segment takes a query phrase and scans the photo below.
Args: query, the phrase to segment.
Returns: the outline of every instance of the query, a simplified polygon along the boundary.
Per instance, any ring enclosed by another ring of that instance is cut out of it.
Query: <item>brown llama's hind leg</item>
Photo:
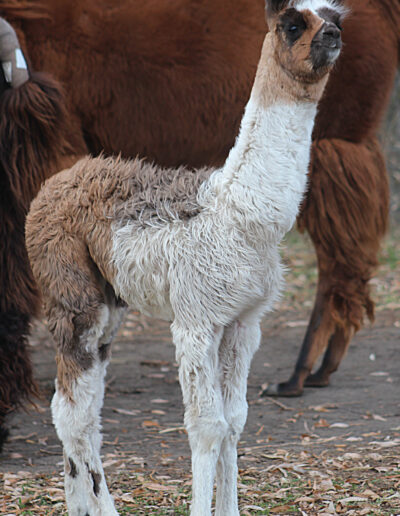
[[[325,387],[329,385],[330,375],[337,370],[346,353],[352,337],[354,333],[354,327],[342,327],[338,326],[329,340],[329,343],[327,348],[321,365],[317,371],[311,374],[306,378],[305,385],[307,387]]]
[[[283,383],[269,385],[263,393],[263,395],[293,397],[302,395],[303,390],[303,386],[313,367],[316,361],[325,348],[335,329],[335,323],[331,317],[330,311],[328,307],[329,301],[327,294],[327,282],[320,278],[318,285],[317,293],[315,303],[310,320],[302,345],[295,368],[290,379]]]
[[[359,144],[332,139],[314,142],[310,187],[299,218],[299,228],[308,230],[317,251],[320,280],[314,308],[294,373],[289,381],[269,387],[264,394],[271,395],[292,396],[301,395],[305,382],[312,387],[328,385],[330,374],[336,370],[345,354],[354,333],[362,326],[365,315],[373,321],[374,305],[370,297],[368,282],[377,266],[377,256],[382,238],[387,228],[389,196],[387,174],[381,150],[376,140],[372,139],[368,142]],[[327,350],[321,366],[315,375],[310,375],[314,363],[325,349]]]
[[[19,212],[18,207],[9,205],[10,200],[6,198],[7,190],[0,187],[0,302],[0,452],[8,433],[5,426],[7,417],[27,401],[31,401],[39,395],[38,388],[33,378],[32,365],[29,351],[28,336],[31,316],[37,312],[40,300],[32,275],[24,243],[23,232],[24,215]]]

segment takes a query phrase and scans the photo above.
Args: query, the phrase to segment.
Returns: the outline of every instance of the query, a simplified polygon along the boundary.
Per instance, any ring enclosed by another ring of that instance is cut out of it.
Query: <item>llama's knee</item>
[[[109,310],[107,305],[98,305],[94,307],[89,305],[77,313],[71,310],[66,310],[58,305],[54,305],[48,310],[49,328],[57,345],[58,350],[56,359],[57,363],[57,389],[73,401],[73,395],[72,391],[79,378],[84,378],[86,374],[94,368],[98,373],[103,369],[94,367],[98,363],[106,365],[109,360],[111,340],[104,339],[109,317]]]
[[[220,450],[221,444],[225,438],[229,430],[229,426],[225,419],[220,415],[213,417],[201,417],[193,418],[189,423],[185,417],[185,425],[188,432],[189,440],[192,451],[196,451],[200,453],[210,453],[218,455]]]
[[[230,439],[234,442],[238,441],[243,430],[247,420],[248,408],[247,402],[243,402],[245,403],[240,403],[231,410],[229,415],[227,415],[227,420],[229,427],[228,435]]]

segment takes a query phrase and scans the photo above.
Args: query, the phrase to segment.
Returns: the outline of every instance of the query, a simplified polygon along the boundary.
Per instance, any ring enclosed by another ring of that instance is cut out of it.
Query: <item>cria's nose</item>
[[[324,27],[322,35],[324,40],[328,42],[330,41],[334,41],[336,42],[340,39],[341,35],[340,29],[334,24],[332,23],[326,23]]]

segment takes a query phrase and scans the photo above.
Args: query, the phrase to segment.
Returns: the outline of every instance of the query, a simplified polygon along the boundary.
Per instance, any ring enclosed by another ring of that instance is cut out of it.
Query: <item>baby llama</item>
[[[100,457],[101,436],[100,412],[103,401],[104,381],[112,341],[127,306],[170,321],[185,409],[185,421],[192,453],[192,516],[210,516],[215,476],[217,485],[216,516],[238,516],[237,487],[237,443],[247,417],[246,386],[250,363],[260,341],[260,320],[277,299],[283,282],[278,245],[295,220],[305,187],[314,117],[330,71],[341,49],[340,22],[346,10],[335,0],[267,0],[266,9],[270,33],[266,36],[251,96],[244,113],[240,132],[223,168],[214,170],[163,169],[138,159],[126,162],[116,158],[87,158],[48,180],[31,206],[26,227],[27,246],[33,272],[42,293],[50,329],[58,346],[56,391],[52,403],[53,421],[64,448],[66,499],[70,516],[109,516],[117,514],[105,480]]]

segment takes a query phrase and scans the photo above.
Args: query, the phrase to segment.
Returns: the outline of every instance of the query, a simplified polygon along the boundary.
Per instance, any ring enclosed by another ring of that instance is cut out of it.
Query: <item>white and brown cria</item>
[[[341,50],[339,23],[345,10],[332,0],[268,1],[266,11],[271,32],[266,36],[252,92],[244,114],[238,138],[223,167],[216,170],[163,169],[137,159],[132,161],[110,158],[85,159],[47,181],[31,207],[26,226],[27,249],[35,277],[42,292],[50,328],[58,346],[56,391],[52,403],[53,420],[64,447],[66,497],[70,516],[108,516],[117,514],[107,488],[100,458],[100,414],[104,391],[104,379],[113,337],[127,306],[172,322],[171,326],[185,408],[185,421],[192,452],[193,487],[192,516],[210,516],[215,475],[217,480],[216,516],[237,516],[237,443],[247,417],[246,386],[251,359],[260,342],[260,319],[276,302],[283,282],[278,243],[294,223],[305,188],[314,118],[329,72]],[[321,16],[321,10],[329,10],[330,17]]]

